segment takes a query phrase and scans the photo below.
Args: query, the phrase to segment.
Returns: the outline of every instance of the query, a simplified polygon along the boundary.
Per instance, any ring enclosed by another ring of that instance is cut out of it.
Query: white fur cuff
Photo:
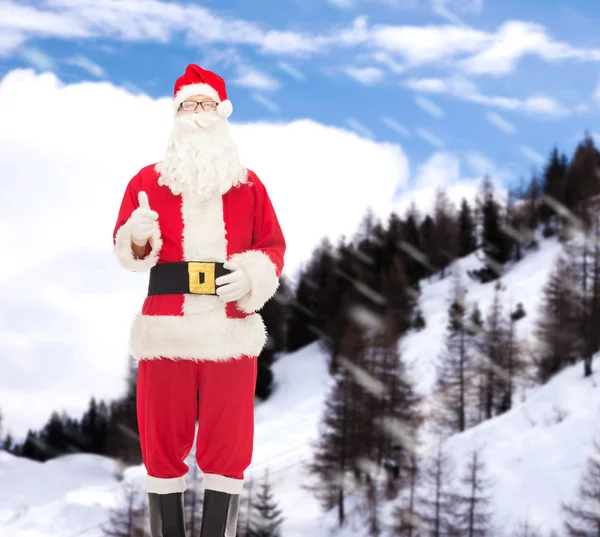
[[[176,478],[158,478],[147,475],[145,482],[145,488],[148,493],[165,494],[184,492],[187,488],[184,476]]]
[[[238,306],[244,313],[251,313],[261,309],[268,300],[273,297],[279,286],[279,279],[276,271],[276,267],[267,254],[260,250],[250,250],[231,256],[229,261],[239,264],[249,277],[251,284],[251,289],[250,293],[237,301]]]
[[[244,479],[236,479],[223,476],[216,474],[206,474],[204,474],[203,487],[206,490],[213,490],[231,494],[242,494]]]
[[[139,259],[134,256],[131,246],[131,221],[130,219],[120,227],[116,235],[115,240],[114,252],[121,266],[128,270],[136,272],[145,272],[150,270],[153,266],[157,264],[162,246],[162,240],[159,226],[157,222],[154,222],[153,233],[149,241],[152,248],[151,252],[144,259]]]

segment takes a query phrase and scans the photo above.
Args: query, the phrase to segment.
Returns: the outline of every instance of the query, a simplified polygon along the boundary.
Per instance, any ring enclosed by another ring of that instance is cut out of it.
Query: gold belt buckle
[[[216,286],[215,281],[215,264],[211,262],[188,262],[189,284],[189,291],[194,294],[215,294],[215,290]],[[204,277],[204,281],[200,282],[200,277],[201,273]]]

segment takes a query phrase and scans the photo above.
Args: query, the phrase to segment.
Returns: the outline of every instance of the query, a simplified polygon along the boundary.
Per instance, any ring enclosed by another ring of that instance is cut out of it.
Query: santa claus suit
[[[284,263],[285,241],[275,212],[265,186],[254,172],[247,170],[247,182],[238,184],[203,201],[186,191],[176,194],[161,180],[154,164],[141,169],[127,184],[114,229],[113,240],[116,255],[122,267],[135,272],[157,271],[174,262],[188,276],[187,291],[165,292],[163,272],[161,294],[153,294],[150,286],[140,312],[135,315],[131,328],[130,351],[138,363],[137,410],[142,455],[147,472],[146,491],[164,495],[185,490],[186,458],[193,446],[196,418],[198,422],[196,460],[204,475],[204,488],[241,495],[245,470],[251,462],[254,430],[254,397],[257,369],[257,357],[266,343],[267,333],[259,310],[276,292]],[[138,206],[139,192],[146,192],[150,208],[159,214],[143,259],[136,258],[131,247],[131,214]],[[250,291],[237,301],[225,303],[214,292],[220,264],[230,260],[244,271],[250,282]],[[179,93],[178,102],[198,91],[197,85]]]

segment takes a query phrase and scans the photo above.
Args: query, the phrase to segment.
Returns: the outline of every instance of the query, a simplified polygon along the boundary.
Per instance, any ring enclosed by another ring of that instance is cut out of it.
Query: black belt
[[[223,262],[172,262],[157,264],[151,268],[149,280],[148,295],[171,294],[181,294],[185,293],[209,295],[216,295],[216,290],[219,286],[215,285],[215,279],[231,272],[223,267]]]

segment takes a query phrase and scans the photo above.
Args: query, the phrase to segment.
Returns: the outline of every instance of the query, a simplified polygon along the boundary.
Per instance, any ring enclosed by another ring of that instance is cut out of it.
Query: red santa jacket
[[[186,261],[229,261],[237,263],[246,271],[251,283],[251,291],[239,300],[225,304],[215,295],[182,294],[150,295],[145,298],[141,311],[135,315],[131,330],[130,351],[136,360],[160,358],[196,359],[216,361],[258,355],[266,343],[267,335],[263,319],[257,311],[276,293],[283,268],[286,245],[276,214],[264,185],[253,171],[248,170],[248,183],[231,188],[223,195],[217,194],[207,201],[199,201],[188,194],[174,195],[167,186],[160,186],[154,164],[144,168],[129,181],[122,201],[113,235],[114,251],[121,265],[128,270],[139,272],[148,271],[158,263]],[[142,190],[147,193],[150,208],[159,214],[144,259],[137,259],[132,253],[130,239],[130,215],[139,206],[138,193]]]

